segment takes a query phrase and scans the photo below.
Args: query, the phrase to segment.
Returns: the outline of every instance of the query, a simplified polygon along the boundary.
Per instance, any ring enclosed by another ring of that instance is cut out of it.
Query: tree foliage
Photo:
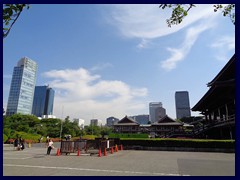
[[[29,4],[3,4],[3,38],[6,38],[10,31],[13,26],[19,17],[23,10],[25,8],[29,9]]]
[[[192,8],[196,7],[196,5],[192,4],[160,4],[159,8],[165,9],[166,8],[172,8],[172,14],[170,18],[166,20],[166,22],[170,28],[172,25],[176,25],[181,23],[186,16],[188,16],[189,12]],[[221,11],[224,17],[225,16],[230,17],[231,20],[234,25],[235,25],[235,4],[229,4],[225,6],[224,6],[221,4],[214,4],[213,7],[214,12]]]

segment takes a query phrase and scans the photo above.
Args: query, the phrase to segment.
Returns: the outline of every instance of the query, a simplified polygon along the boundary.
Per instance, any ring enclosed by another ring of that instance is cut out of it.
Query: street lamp
[[[62,112],[61,117],[61,121],[60,134],[60,139],[61,141],[62,132],[63,120],[62,122],[63,114],[64,106],[62,106]]]

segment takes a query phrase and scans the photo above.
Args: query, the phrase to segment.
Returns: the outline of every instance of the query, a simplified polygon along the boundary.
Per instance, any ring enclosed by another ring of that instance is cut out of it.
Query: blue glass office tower
[[[18,62],[16,67],[14,67],[11,84],[8,101],[6,113],[6,115],[10,115],[18,113],[25,114],[31,114],[32,110],[32,106],[33,100],[36,81],[37,63],[30,59],[31,58],[23,57]]]
[[[48,86],[37,86],[35,87],[34,102],[33,100],[32,114],[36,115],[38,117],[42,117],[42,115],[51,115],[53,114],[53,110],[54,94],[54,90]]]
[[[176,115],[177,119],[180,119],[184,117],[191,117],[190,106],[189,100],[189,96],[188,91],[178,91],[176,92],[175,93],[175,99],[176,111]]]

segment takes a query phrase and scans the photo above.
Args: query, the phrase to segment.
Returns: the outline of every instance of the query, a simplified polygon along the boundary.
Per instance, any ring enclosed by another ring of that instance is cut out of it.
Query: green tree
[[[184,17],[188,16],[188,15],[190,11],[193,7],[196,7],[196,5],[192,4],[160,4],[160,6],[159,7],[163,9],[168,8],[172,8],[172,14],[170,18],[166,20],[167,23],[170,28],[172,25],[176,25],[181,23],[183,21]],[[230,17],[231,20],[234,25],[235,25],[235,4],[229,4],[225,6],[224,6],[221,4],[217,4],[213,5],[213,10],[214,12],[221,11],[224,17],[225,16]]]
[[[24,8],[30,9],[29,8],[29,4],[3,4],[3,38],[6,38],[14,24],[15,24],[17,20],[21,14]]]

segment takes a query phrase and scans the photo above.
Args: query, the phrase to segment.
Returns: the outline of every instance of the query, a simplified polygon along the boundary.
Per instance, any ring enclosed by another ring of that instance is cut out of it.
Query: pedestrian
[[[25,140],[23,138],[20,142],[21,145],[20,146],[21,150],[25,149],[25,144],[24,146]]]
[[[49,140],[49,136],[46,137],[46,142],[45,146],[48,147]]]
[[[18,137],[14,140],[14,144],[15,150],[18,150],[18,146],[19,142]]]
[[[47,150],[47,155],[50,155],[52,149],[54,149],[53,142],[50,138],[49,140]]]

